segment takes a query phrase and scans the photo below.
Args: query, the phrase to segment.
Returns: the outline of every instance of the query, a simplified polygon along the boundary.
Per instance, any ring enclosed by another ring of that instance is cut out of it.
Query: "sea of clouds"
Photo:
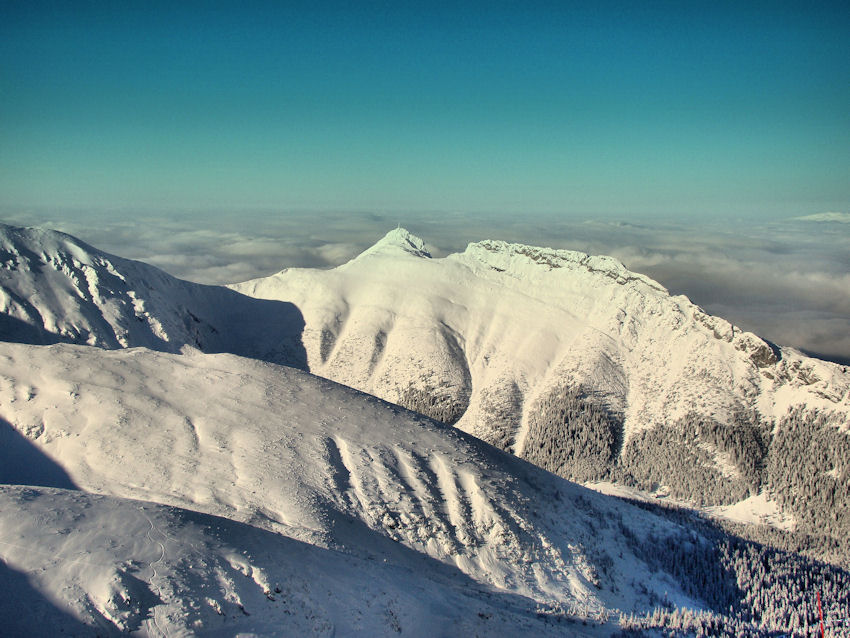
[[[463,250],[469,242],[489,238],[615,256],[632,270],[651,276],[675,294],[684,294],[710,312],[776,343],[794,346],[824,358],[850,364],[850,214],[830,212],[776,220],[725,219],[717,222],[686,218],[645,221],[583,218],[579,216],[501,215],[450,213],[397,214],[357,212],[277,212],[144,214],[131,211],[46,213],[18,211],[1,216],[7,224],[44,226],[67,232],[107,252],[153,264],[180,278],[205,283],[231,283],[271,274],[287,267],[331,268],[352,258],[399,224],[425,240],[435,258]]]

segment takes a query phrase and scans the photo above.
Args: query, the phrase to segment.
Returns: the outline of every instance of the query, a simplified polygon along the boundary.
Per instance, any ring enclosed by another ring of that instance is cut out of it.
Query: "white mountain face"
[[[564,636],[564,621],[538,619],[533,601],[505,593],[475,591],[482,586],[432,567],[423,575],[423,565],[367,559],[313,545],[255,527],[179,508],[81,492],[30,487],[0,486],[0,535],[16,540],[1,547],[5,563],[0,565],[1,613],[3,636],[115,636],[119,635],[156,636],[172,635],[231,636],[396,636],[483,635],[512,636],[523,635]]]
[[[73,342],[112,348],[139,346],[175,353],[185,344],[210,352],[227,352],[300,367],[446,422],[563,476],[582,481],[613,481],[673,495],[693,503],[727,506],[757,493],[766,480],[762,471],[770,439],[791,407],[830,416],[833,422],[846,425],[850,411],[850,374],[845,367],[809,358],[792,349],[774,346],[702,311],[682,296],[672,297],[657,283],[610,258],[490,241],[471,244],[464,253],[432,260],[423,241],[402,229],[394,230],[354,260],[332,270],[294,269],[227,288],[186,283],[147,265],[107,255],[65,234],[0,225],[0,329],[7,339],[32,343]],[[672,471],[647,462],[648,453],[682,460]]]
[[[464,253],[432,260],[421,240],[398,228],[352,261],[330,271],[290,268],[272,276],[232,286],[235,290],[260,298],[291,302],[305,317],[303,341],[311,371],[442,420],[563,475],[584,480],[607,477],[593,468],[642,455],[661,427],[681,431],[680,422],[706,421],[694,435],[705,448],[700,461],[713,478],[735,480],[746,469],[729,456],[748,443],[719,443],[711,428],[747,420],[747,438],[770,436],[770,427],[795,407],[832,414],[839,423],[847,423],[850,412],[850,374],[845,367],[804,356],[796,350],[774,346],[722,319],[707,314],[683,296],[671,296],[659,283],[629,270],[612,258],[491,241],[470,244]],[[744,481],[698,500],[714,504],[739,500]],[[569,448],[579,439],[588,441],[586,457],[572,458]],[[579,417],[594,425],[590,432],[569,430],[567,421],[580,422]],[[652,484],[651,478],[627,469],[631,480]]]
[[[290,301],[305,317],[304,343],[311,371],[399,404],[412,389],[444,398],[459,428],[491,440],[501,408],[512,412],[511,446],[521,455],[528,435],[528,412],[537,400],[562,387],[583,387],[594,399],[622,418],[626,441],[638,431],[694,412],[724,421],[738,411],[756,410],[765,417],[779,417],[796,404],[850,413],[850,376],[841,366],[803,356],[793,349],[776,347],[718,317],[710,316],[683,296],[672,296],[657,282],[628,270],[613,258],[492,241],[470,244],[466,252],[432,260],[421,240],[398,228],[351,262],[330,271],[289,268],[275,275],[231,286],[236,290],[260,298]]]
[[[423,241],[398,228],[353,261],[330,271],[295,269],[229,289],[180,281],[150,266],[110,256],[61,233],[0,226],[0,581],[0,634],[29,635],[36,624],[49,634],[96,635],[532,635],[607,636],[619,626],[627,631],[667,627],[705,636],[768,635],[813,624],[810,593],[820,591],[828,620],[850,614],[850,561],[845,532],[850,529],[850,438],[847,425],[849,375],[840,367],[762,342],[608,258],[487,241],[444,259],[431,259]],[[748,541],[685,513],[632,504],[580,487],[486,444],[479,436],[555,472],[622,483],[615,490],[659,488],[693,502],[751,505],[772,496],[805,526],[801,535],[742,527]],[[372,397],[413,407],[444,424]]]
[[[304,367],[304,354],[299,342],[304,320],[291,304],[254,300],[219,286],[206,286],[177,279],[154,267],[104,253],[66,234],[35,228],[16,228],[0,223],[0,334],[4,339],[43,345],[59,341],[91,345],[109,349],[141,346],[168,352],[178,352],[185,344],[209,352],[227,352]]]
[[[406,634],[429,636],[440,623],[494,635],[561,632],[565,614],[595,616],[616,610],[645,611],[664,596],[678,604],[700,607],[670,576],[653,572],[621,534],[621,520],[640,537],[681,533],[677,526],[631,506],[564,481],[451,428],[307,373],[228,355],[166,354],[143,349],[108,351],[73,345],[34,346],[0,343],[0,400],[4,445],[0,457],[3,482],[48,486],[0,489],[0,548],[8,571],[35,575],[35,583],[46,599],[60,601],[85,623],[157,635],[158,628],[220,632],[266,631],[294,612],[296,627],[327,636],[348,626],[388,636],[396,624]],[[345,616],[361,609],[359,622]],[[6,598],[0,612],[11,615]]]

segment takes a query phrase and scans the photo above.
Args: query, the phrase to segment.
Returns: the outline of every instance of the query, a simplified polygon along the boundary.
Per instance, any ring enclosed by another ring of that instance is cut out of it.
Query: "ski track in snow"
[[[151,519],[145,511],[142,505],[138,509],[147,521],[150,526],[146,533],[146,536],[150,542],[158,545],[160,550],[160,556],[148,565],[152,572],[149,581],[154,588],[157,594],[162,599],[162,594],[156,581],[158,576],[156,568],[156,565],[162,563],[166,556],[166,548],[164,542],[155,540],[150,534],[155,531],[162,535],[164,541],[168,540],[166,534],[157,529]],[[161,635],[166,637],[170,634],[166,630],[160,627],[157,618],[157,607],[152,610],[151,622],[155,630]]]

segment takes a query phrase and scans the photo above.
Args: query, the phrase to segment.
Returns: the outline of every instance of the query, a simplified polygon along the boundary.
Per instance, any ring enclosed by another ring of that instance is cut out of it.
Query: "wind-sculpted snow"
[[[699,604],[681,594],[679,584],[648,570],[639,557],[627,551],[614,524],[599,524],[618,514],[619,503],[566,482],[460,432],[364,394],[302,372],[227,355],[165,354],[142,349],[108,351],[82,346],[34,346],[3,344],[0,359],[0,416],[30,440],[82,490],[116,497],[144,500],[221,517],[364,560],[379,560],[416,570],[432,564],[482,588],[517,596],[551,611],[542,616],[604,615],[614,609],[646,609],[664,592],[680,604]],[[670,525],[634,510],[635,529],[669,533]],[[628,569],[612,570],[614,555],[621,554]]]
[[[611,258],[489,240],[471,244],[464,253],[434,260],[422,240],[397,228],[351,262],[330,271],[295,269],[228,288],[181,282],[152,267],[108,255],[58,232],[0,226],[0,339],[29,343],[73,342],[112,348],[141,346],[174,353],[186,345],[208,352],[227,352],[300,367],[447,423],[569,478],[622,480],[633,485],[661,485],[695,503],[722,504],[750,491],[752,481],[735,478],[764,457],[731,456],[713,442],[688,438],[678,425],[697,419],[734,428],[739,414],[753,415],[754,422],[777,423],[791,408],[830,415],[831,423],[846,424],[850,410],[850,373],[843,367],[809,358],[791,349],[779,348],[706,313],[683,297],[671,297],[662,286]],[[699,458],[700,475],[719,479],[703,480],[655,463],[645,442],[664,438],[664,456]],[[574,410],[572,396],[581,397],[582,410]],[[701,447],[671,453],[677,445]]]
[[[304,368],[306,362],[300,339],[304,323],[299,311],[290,303],[251,299],[220,286],[207,286],[179,280],[151,266],[104,253],[68,235],[41,229],[21,229],[0,224],[0,340],[39,344],[65,342],[87,344],[109,349],[140,346],[176,353],[185,344],[209,352],[229,352]]]
[[[9,465],[0,490],[0,584],[14,591],[0,600],[3,635],[30,635],[34,626],[53,634],[96,635],[387,635],[599,636],[621,628],[697,628],[705,635],[773,636],[786,627],[813,623],[810,592],[822,591],[830,620],[850,611],[850,575],[842,569],[728,535],[719,528],[677,511],[648,511],[572,484],[451,428],[307,373],[228,355],[167,354],[141,349],[106,351],[84,346],[1,344],[0,349],[0,418],[31,444],[28,461],[43,471],[25,474],[34,485],[20,485],[21,466]],[[61,467],[72,490],[38,486],[55,480],[50,467]]]
[[[847,572],[715,532],[679,517],[658,516],[575,486],[470,437],[463,429],[565,476],[661,488],[696,502],[728,503],[767,488],[797,517],[803,535],[770,540],[819,557],[826,532],[833,564],[848,565],[846,506],[848,375],[843,369],[771,345],[712,316],[613,259],[491,241],[471,244],[465,253],[433,260],[423,241],[398,228],[352,262],[331,271],[294,270],[236,287],[241,291],[180,281],[146,265],[108,255],[61,233],[1,226],[0,231],[0,339],[0,364],[0,505],[0,584],[7,594],[0,602],[3,635],[29,635],[34,625],[51,634],[224,635],[581,635],[584,630],[608,633],[620,611],[624,629],[664,626],[728,634],[768,635],[810,622],[807,587],[824,592],[829,614],[847,614]],[[327,380],[261,361],[290,363],[458,426],[457,430]],[[770,569],[791,576],[767,582]],[[800,444],[810,433],[815,449]]]
[[[76,636],[133,635],[276,636],[430,636],[451,635],[564,635],[564,622],[538,616],[535,602],[512,594],[481,591],[459,574],[425,558],[412,557],[407,564],[390,564],[312,545],[228,519],[142,501],[45,488],[0,486],[0,552],[6,564],[0,568],[0,584],[13,586],[0,599],[0,617],[4,636],[72,634]],[[26,595],[14,574],[29,574],[34,591]],[[33,605],[41,595],[45,599],[41,605]]]

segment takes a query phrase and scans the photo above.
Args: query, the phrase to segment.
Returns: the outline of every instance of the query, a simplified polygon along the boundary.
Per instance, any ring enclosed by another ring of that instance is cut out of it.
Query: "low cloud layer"
[[[675,294],[684,294],[707,310],[776,343],[793,346],[839,362],[850,362],[850,237],[841,213],[825,213],[775,222],[674,223],[658,221],[640,223],[540,217],[501,217],[461,214],[402,216],[368,213],[274,214],[153,216],[124,214],[116,216],[28,214],[4,215],[6,223],[43,225],[72,234],[110,253],[151,263],[178,277],[204,283],[230,283],[271,274],[287,267],[331,268],[353,258],[399,223],[424,239],[436,257],[463,250],[468,242],[490,238],[615,256],[631,269],[651,276]]]
[[[836,212],[823,212],[825,213],[820,213],[803,216],[795,218],[796,221],[805,221],[827,223],[850,223],[850,213]]]

